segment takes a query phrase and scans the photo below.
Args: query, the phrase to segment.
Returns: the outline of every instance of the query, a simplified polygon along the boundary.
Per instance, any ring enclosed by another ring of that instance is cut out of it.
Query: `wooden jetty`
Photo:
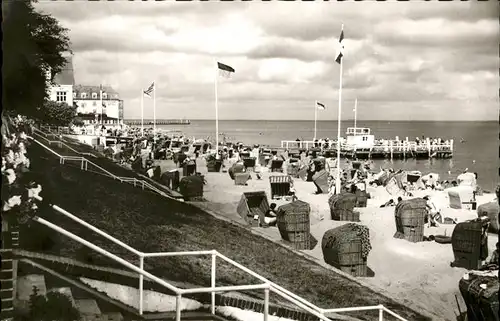
[[[369,148],[359,148],[345,143],[341,144],[341,157],[347,158],[368,159],[401,159],[418,158],[422,159],[435,158],[453,158],[453,139],[447,143],[437,144],[432,144],[429,139],[419,143],[406,139],[402,141],[398,140],[386,140],[384,144],[377,143]],[[327,151],[336,155],[337,153],[337,143],[332,141],[328,147],[319,147],[318,143],[314,141],[281,141],[281,148],[288,150],[291,149],[308,150],[320,148],[323,153]]]
[[[159,120],[156,120],[156,125],[190,125],[190,120],[186,119],[163,119]],[[142,120],[130,119],[126,119],[122,122],[130,126],[141,126],[142,124]],[[144,125],[147,126],[153,126],[154,124],[153,120],[144,120]]]

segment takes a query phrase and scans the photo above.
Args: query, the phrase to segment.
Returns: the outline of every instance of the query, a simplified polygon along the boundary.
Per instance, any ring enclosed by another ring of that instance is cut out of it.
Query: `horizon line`
[[[386,120],[374,119],[366,120],[368,119],[359,120],[358,118],[357,122],[420,122],[495,122],[498,120],[426,120],[422,119],[414,120]],[[310,120],[292,119],[219,119],[219,121],[272,121],[279,122],[286,121],[305,122],[314,121],[314,119]],[[177,120],[200,121],[215,121],[215,119],[204,119],[190,118],[192,119],[184,118],[157,118],[158,121],[165,120]],[[317,122],[328,122],[333,121],[337,122],[337,119],[332,119],[330,120],[317,120]],[[124,118],[125,121],[131,120],[136,121],[141,119],[139,118]],[[144,118],[144,121],[153,121],[153,118]],[[340,122],[349,121],[354,121],[354,119],[345,119]]]

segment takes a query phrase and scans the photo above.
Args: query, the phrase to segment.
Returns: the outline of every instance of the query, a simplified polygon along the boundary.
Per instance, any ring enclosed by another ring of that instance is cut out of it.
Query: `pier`
[[[360,148],[344,143],[341,144],[341,157],[347,158],[368,159],[397,159],[420,158],[424,159],[431,158],[453,158],[453,146],[454,142],[452,138],[448,143],[434,144],[429,140],[423,141],[418,144],[414,141],[402,140],[385,140],[383,144],[379,142],[375,143],[371,148]],[[281,141],[281,148],[288,150],[292,149],[307,150],[315,149],[323,152],[328,151],[336,155],[337,151],[337,142],[333,141],[327,146],[319,146],[318,142],[312,141],[286,141]]]
[[[184,119],[163,119],[159,120],[156,120],[156,125],[190,125],[190,120]],[[142,125],[142,120],[130,119],[125,119],[123,122],[128,125],[133,126],[138,126]],[[153,120],[144,120],[144,125],[149,126],[153,126],[154,124]]]

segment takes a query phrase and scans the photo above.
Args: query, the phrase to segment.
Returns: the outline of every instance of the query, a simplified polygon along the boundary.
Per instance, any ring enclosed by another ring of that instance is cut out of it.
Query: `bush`
[[[29,320],[46,321],[75,321],[80,320],[80,313],[72,304],[69,298],[64,294],[56,292],[49,292],[44,296],[38,295],[38,289],[33,286],[33,293],[30,297],[30,307]]]

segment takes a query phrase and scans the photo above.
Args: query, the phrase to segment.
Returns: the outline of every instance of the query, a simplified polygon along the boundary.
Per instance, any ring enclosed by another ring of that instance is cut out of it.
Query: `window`
[[[83,98],[87,98],[87,94],[85,93],[81,93],[80,97]]]
[[[102,96],[103,99],[107,99],[107,93],[103,93]]]
[[[97,97],[97,93],[92,93],[92,96],[90,96],[94,99],[98,98]]]
[[[58,91],[57,93],[56,91],[56,101],[59,102],[66,102],[67,100],[67,96],[66,98],[67,93],[62,91]]]
[[[368,139],[368,137],[367,136],[363,136],[362,139],[362,141],[367,141]]]

